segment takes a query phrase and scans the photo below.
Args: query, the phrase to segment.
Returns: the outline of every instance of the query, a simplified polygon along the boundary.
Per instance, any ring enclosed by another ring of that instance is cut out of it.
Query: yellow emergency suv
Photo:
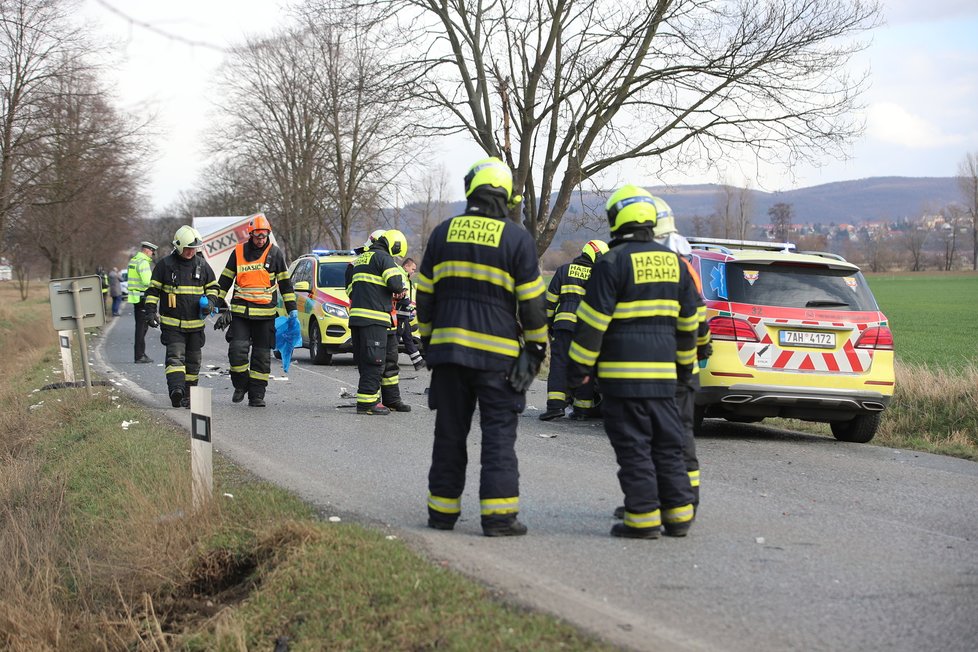
[[[696,428],[698,432],[704,418],[721,418],[736,422],[756,422],[768,417],[782,417],[828,423],[835,438],[850,442],[868,442],[875,436],[882,413],[894,394],[893,337],[887,321],[858,267],[832,253],[798,251],[794,244],[691,238],[693,264],[701,276],[714,352],[700,372],[701,391],[696,396]]]
[[[290,274],[296,296],[303,346],[308,348],[312,362],[320,365],[329,364],[334,354],[352,352],[351,334],[349,327],[349,309],[350,303],[345,286],[346,269],[355,258],[355,252],[348,250],[315,250],[296,259],[290,267]]]

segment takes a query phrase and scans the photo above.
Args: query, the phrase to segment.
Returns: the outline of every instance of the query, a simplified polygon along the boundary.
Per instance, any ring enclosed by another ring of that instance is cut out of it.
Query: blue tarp
[[[275,319],[275,330],[276,334],[275,343],[275,347],[281,355],[284,373],[288,373],[291,362],[292,354],[294,348],[302,346],[302,340],[300,327],[298,319],[291,318],[286,316],[280,316]]]

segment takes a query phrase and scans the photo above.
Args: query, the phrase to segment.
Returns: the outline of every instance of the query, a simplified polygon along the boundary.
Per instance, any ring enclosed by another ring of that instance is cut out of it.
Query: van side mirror
[[[310,292],[310,285],[309,281],[297,281],[294,285],[294,290],[297,292]]]

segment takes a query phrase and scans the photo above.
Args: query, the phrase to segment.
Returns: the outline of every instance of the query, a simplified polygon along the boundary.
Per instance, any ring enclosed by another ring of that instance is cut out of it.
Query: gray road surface
[[[516,600],[553,613],[622,646],[642,650],[975,650],[978,646],[978,463],[914,452],[838,442],[828,437],[709,420],[697,447],[702,468],[702,504],[688,538],[630,542],[609,537],[612,509],[622,501],[612,452],[599,422],[540,422],[536,417],[545,406],[546,384],[538,380],[528,395],[528,408],[520,422],[521,518],[531,530],[524,538],[492,539],[481,536],[478,514],[478,425],[470,437],[470,466],[461,520],[453,533],[426,529],[425,500],[433,415],[424,405],[428,371],[415,372],[402,355],[401,388],[414,412],[383,417],[356,416],[341,391],[355,392],[357,375],[349,355],[337,356],[331,366],[312,366],[306,350],[299,350],[287,379],[275,360],[265,410],[232,403],[224,336],[208,328],[201,385],[213,388],[214,447],[264,478],[292,490],[324,510],[389,530],[431,556],[512,595]],[[132,317],[128,307],[93,348],[97,367],[142,401],[188,426],[189,412],[168,407],[158,330],[150,330],[146,348],[156,365],[132,364]]]

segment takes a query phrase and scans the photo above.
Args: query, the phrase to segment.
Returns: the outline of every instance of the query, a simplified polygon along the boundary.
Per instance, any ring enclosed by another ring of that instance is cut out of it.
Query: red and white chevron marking
[[[862,373],[871,367],[873,350],[854,349],[854,343],[865,328],[871,325],[866,323],[856,324],[783,319],[763,319],[759,317],[747,317],[761,341],[757,343],[747,342],[738,342],[738,353],[741,363],[749,367],[779,371]],[[840,351],[798,350],[782,349],[769,335],[765,326],[769,324],[791,329],[821,328],[832,327],[839,337],[847,338]]]

